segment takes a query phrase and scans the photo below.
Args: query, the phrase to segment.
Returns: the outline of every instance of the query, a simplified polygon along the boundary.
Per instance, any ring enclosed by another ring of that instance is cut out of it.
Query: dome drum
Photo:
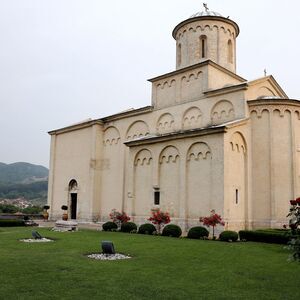
[[[192,17],[178,24],[173,31],[173,36],[176,41],[176,68],[180,69],[209,59],[229,70],[235,73],[236,67],[236,38],[239,33],[239,28],[237,24],[231,20],[223,17],[219,14],[209,11],[208,12],[204,12],[193,15]]]

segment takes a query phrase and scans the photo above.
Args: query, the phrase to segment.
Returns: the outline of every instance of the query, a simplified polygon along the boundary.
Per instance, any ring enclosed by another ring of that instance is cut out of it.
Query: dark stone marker
[[[42,236],[36,231],[32,231],[32,237],[35,239],[42,239]]]
[[[115,254],[115,251],[113,243],[110,241],[102,241],[101,244],[102,244],[102,248],[103,254]]]

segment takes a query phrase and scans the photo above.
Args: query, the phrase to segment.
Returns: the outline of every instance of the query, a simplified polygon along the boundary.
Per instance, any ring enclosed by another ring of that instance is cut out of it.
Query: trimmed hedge
[[[205,227],[199,226],[195,226],[197,227],[192,227],[188,232],[187,238],[194,239],[198,239],[202,238],[207,237],[209,236],[209,232]]]
[[[225,241],[230,242],[228,241],[236,242],[238,239],[238,233],[234,231],[224,231],[219,235],[219,239],[222,241]]]
[[[24,220],[16,219],[0,219],[0,227],[14,227],[25,226],[25,224]]]
[[[135,223],[131,222],[124,222],[126,223],[122,223],[120,231],[122,232],[129,233],[133,231],[136,231],[137,229],[137,225]]]
[[[168,225],[167,225],[163,228],[162,235],[163,236],[176,237],[180,237],[182,233],[182,231],[180,227],[174,224],[170,224]]]
[[[103,231],[111,231],[115,229],[115,231],[118,227],[117,224],[116,224],[113,222],[109,221],[107,222],[102,225]]]
[[[278,231],[278,232],[271,230],[270,231],[266,230],[261,230],[251,231],[243,230],[239,232],[240,241],[241,240],[269,243],[282,244],[286,244],[289,240],[289,236],[285,233],[287,232],[282,232]]]
[[[145,234],[152,235],[154,231],[155,233],[156,231],[156,229],[154,225],[149,223],[144,224],[140,225],[138,232],[140,234]]]

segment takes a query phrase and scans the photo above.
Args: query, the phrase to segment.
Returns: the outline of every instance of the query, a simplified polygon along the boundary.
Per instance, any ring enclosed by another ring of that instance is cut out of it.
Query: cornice
[[[280,105],[288,105],[300,107],[300,100],[294,99],[284,99],[280,98],[282,99],[262,99],[248,100],[247,102],[249,106],[250,107],[255,106]]]
[[[248,83],[246,82],[241,84],[228,86],[222,88],[211,90],[205,91],[204,93],[208,98],[211,97],[226,94],[242,90],[247,90],[248,88]]]
[[[177,25],[175,27],[172,32],[172,35],[175,40],[176,40],[176,35],[178,30],[183,26],[190,23],[198,21],[210,20],[215,21],[220,21],[231,25],[235,28],[236,32],[236,37],[239,35],[240,31],[239,27],[236,22],[235,22],[230,19],[219,16],[197,16],[199,17],[195,17],[187,19],[181,22]]]
[[[125,117],[130,117],[146,113],[153,111],[153,106],[148,106],[140,108],[131,110],[130,110],[119,113],[109,116],[100,119],[104,122],[104,123],[116,120],[121,119]]]
[[[73,131],[90,127],[96,124],[101,126],[105,124],[104,123],[124,118],[138,115],[153,111],[153,106],[147,106],[141,108],[127,111],[116,114],[99,119],[93,120],[72,125],[58,129],[54,130],[48,132],[48,134],[52,135],[64,133]]]
[[[192,65],[173,71],[156,77],[147,80],[152,83],[153,83],[163,79],[178,75],[188,71],[191,71],[201,67],[209,65],[214,67],[219,70],[242,82],[248,81],[247,80],[234,73],[227,69],[219,65],[211,60],[205,60],[205,61]]]
[[[54,130],[48,132],[49,135],[55,135],[69,132],[86,128],[90,127],[94,125],[103,125],[103,123],[100,119],[98,120],[93,120],[77,124],[72,125],[58,129]]]
[[[160,143],[165,141],[169,141],[174,140],[187,138],[201,136],[215,134],[221,133],[225,133],[227,129],[226,130],[226,126],[215,126],[217,127],[195,129],[191,130],[180,131],[172,133],[147,137],[147,136],[143,138],[125,142],[123,143],[127,146],[130,147],[149,144]]]

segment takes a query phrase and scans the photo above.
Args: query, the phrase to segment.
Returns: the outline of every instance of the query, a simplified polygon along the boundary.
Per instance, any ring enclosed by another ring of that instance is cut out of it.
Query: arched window
[[[203,36],[200,36],[200,58],[206,58],[207,56],[207,37],[205,35],[201,35]]]
[[[177,51],[177,60],[178,66],[180,66],[182,61],[182,49],[181,44],[178,44]]]
[[[69,184],[69,191],[72,191],[70,192],[75,191],[76,191],[78,187],[77,181],[73,179],[72,179]]]
[[[228,40],[228,61],[229,63],[233,63],[233,48],[232,41],[230,40]]]

